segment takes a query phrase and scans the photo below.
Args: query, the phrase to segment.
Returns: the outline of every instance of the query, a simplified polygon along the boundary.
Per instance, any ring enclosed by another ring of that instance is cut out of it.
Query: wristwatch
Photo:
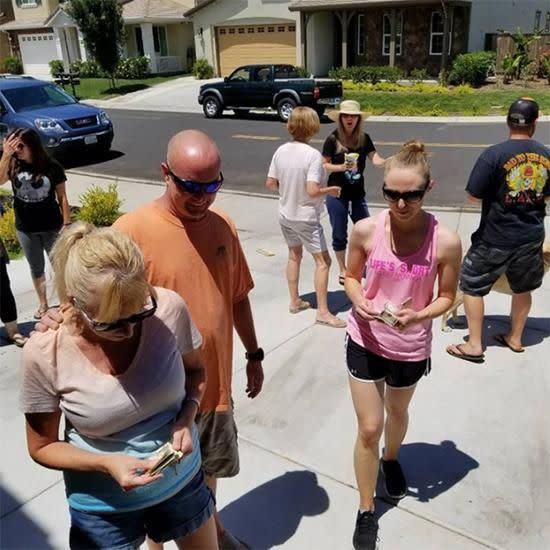
[[[251,352],[246,352],[244,357],[248,360],[255,361],[260,361],[260,362],[264,360],[264,352],[262,348],[261,347],[256,350],[257,351]]]

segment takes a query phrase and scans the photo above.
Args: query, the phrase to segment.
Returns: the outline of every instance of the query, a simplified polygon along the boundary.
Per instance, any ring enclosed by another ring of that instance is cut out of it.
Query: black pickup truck
[[[287,121],[293,108],[298,105],[313,107],[321,117],[327,105],[336,106],[342,99],[342,83],[336,80],[326,79],[301,78],[294,66],[281,64],[259,64],[239,67],[231,75],[220,82],[207,83],[200,87],[198,102],[202,105],[205,116],[211,118],[220,116],[225,109],[232,109],[237,116],[245,116],[250,109],[274,108],[283,122]]]

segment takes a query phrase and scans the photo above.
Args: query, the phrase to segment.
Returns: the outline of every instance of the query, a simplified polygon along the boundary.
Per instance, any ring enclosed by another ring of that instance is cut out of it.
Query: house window
[[[283,26],[278,26],[277,28],[277,32],[285,32],[285,27]]]
[[[295,32],[296,30],[296,29],[295,25],[290,25],[288,28],[289,32]]]
[[[443,50],[444,26],[444,21],[442,13],[437,11],[431,13],[430,38],[430,55],[442,55]],[[448,52],[449,54],[451,52],[452,32],[453,20],[451,19],[449,27]]]
[[[250,34],[255,32],[255,29],[253,27],[249,27],[247,30],[248,33]]]
[[[226,33],[226,29],[220,29],[219,31],[220,35],[225,35]]]
[[[167,48],[167,44],[166,29],[164,26],[153,26],[153,36],[155,53],[161,56],[168,56]]]
[[[35,7],[40,4],[39,0],[21,0],[17,3],[21,7]]]
[[[364,14],[359,14],[357,18],[357,54],[361,56],[365,55],[366,45],[366,32],[364,18]]]
[[[267,31],[268,29],[268,33],[272,33],[275,32],[275,28],[272,26],[268,26]]]
[[[383,20],[383,49],[382,53],[385,57],[390,55],[391,29],[391,13],[384,13]],[[396,30],[395,53],[396,55],[400,56],[402,52],[402,40],[403,18],[403,12],[399,10],[396,14]]]
[[[238,34],[243,34],[245,33],[245,29],[243,28],[239,28],[238,30]]]
[[[235,28],[229,28],[229,34],[235,34]]]
[[[265,30],[264,27],[258,27],[257,30],[258,33],[264,33]]]

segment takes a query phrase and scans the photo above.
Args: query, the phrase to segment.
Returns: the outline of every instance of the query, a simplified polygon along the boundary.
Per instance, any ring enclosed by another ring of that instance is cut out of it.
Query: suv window
[[[230,81],[235,82],[246,82],[250,81],[250,67],[244,67],[237,69],[229,78]]]
[[[266,82],[270,80],[271,72],[271,67],[269,66],[265,66],[261,67],[257,67],[254,72],[253,79],[256,82]]]
[[[46,84],[42,86],[36,86],[8,89],[3,91],[4,96],[16,112],[73,104],[76,102],[74,98],[55,86],[50,84]]]

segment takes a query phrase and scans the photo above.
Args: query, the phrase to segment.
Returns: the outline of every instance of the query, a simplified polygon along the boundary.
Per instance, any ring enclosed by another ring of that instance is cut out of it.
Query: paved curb
[[[157,180],[143,179],[109,175],[100,173],[89,172],[76,169],[72,169],[65,171],[70,174],[119,182],[132,183],[162,187],[163,183]],[[427,208],[432,211],[470,213],[475,213],[480,212],[480,208],[474,206],[466,205],[458,207],[430,205]],[[265,193],[234,190],[222,190],[218,191],[221,194],[247,196],[270,200],[278,200],[279,196]],[[383,203],[372,202],[368,205],[377,208],[386,208],[387,204]]]

